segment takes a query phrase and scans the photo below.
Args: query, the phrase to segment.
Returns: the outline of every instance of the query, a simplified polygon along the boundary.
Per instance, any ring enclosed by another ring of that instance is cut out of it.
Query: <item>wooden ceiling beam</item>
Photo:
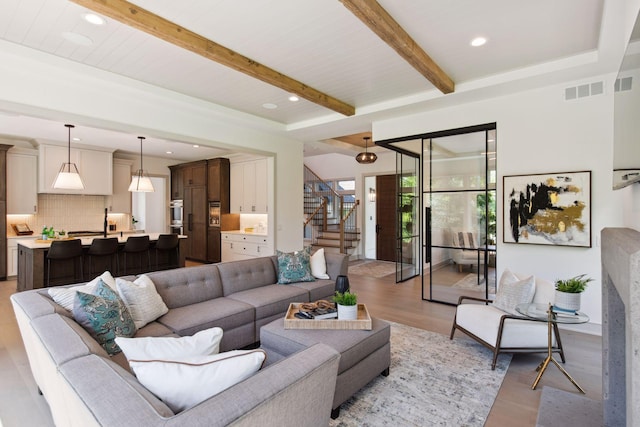
[[[70,0],[75,3],[168,42],[255,78],[284,90],[289,93],[295,94],[311,102],[348,116],[355,115],[355,107],[311,87],[197,34],[148,11],[124,0]]]
[[[340,0],[343,4],[349,10],[418,71],[444,94],[452,93],[456,89],[453,81],[428,55],[376,0]]]

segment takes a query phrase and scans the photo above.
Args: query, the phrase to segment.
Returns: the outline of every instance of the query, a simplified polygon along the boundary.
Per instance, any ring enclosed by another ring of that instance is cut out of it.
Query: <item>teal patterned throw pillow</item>
[[[310,262],[310,247],[306,247],[301,251],[297,251],[290,253],[288,253],[277,251],[278,269],[278,284],[288,284],[298,282],[306,282],[315,281],[315,278],[312,276]]]
[[[76,291],[73,312],[74,319],[106,350],[109,355],[113,355],[122,351],[115,342],[116,336],[133,337],[136,332],[135,324],[126,306],[119,296],[104,282],[100,281],[95,291],[95,295]]]

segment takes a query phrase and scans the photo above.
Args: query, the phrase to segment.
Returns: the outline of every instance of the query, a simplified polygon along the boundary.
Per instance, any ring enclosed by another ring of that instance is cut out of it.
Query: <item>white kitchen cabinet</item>
[[[131,182],[131,169],[133,162],[128,160],[120,159],[113,159],[113,195],[106,197],[106,206],[108,209],[109,213],[120,213],[131,214],[131,207],[132,193],[127,190]]]
[[[37,152],[34,150],[22,149],[10,149],[7,154],[7,214],[15,214],[24,215],[37,213]]]
[[[262,235],[255,235],[239,233],[229,233],[221,232],[222,250],[222,262],[240,260],[266,256],[272,255],[268,248],[268,236]]]
[[[231,211],[234,213],[257,213],[264,214],[268,213],[268,168],[267,158],[250,161],[230,164]]]
[[[70,149],[70,163],[75,163],[85,186],[84,190],[53,189],[52,185],[63,163],[67,163],[69,158],[67,147],[44,144],[40,144],[39,148],[38,175],[38,193],[65,194],[106,195],[112,195],[113,183],[113,165],[112,152],[73,148]]]

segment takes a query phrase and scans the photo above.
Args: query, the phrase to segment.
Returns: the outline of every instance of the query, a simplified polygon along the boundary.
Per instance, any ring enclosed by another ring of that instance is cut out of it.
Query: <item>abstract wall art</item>
[[[504,208],[503,225],[504,223],[503,239],[504,243],[513,243],[587,247],[591,247],[591,171],[586,171],[508,176],[503,177]]]

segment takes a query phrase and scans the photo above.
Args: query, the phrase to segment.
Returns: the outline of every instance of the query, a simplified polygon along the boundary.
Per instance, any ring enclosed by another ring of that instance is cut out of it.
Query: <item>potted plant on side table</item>
[[[334,300],[337,306],[338,312],[338,320],[357,320],[357,295],[348,291],[344,292],[345,293],[337,292],[335,293]]]
[[[554,305],[557,309],[573,312],[580,310],[581,298],[581,294],[586,288],[588,283],[594,279],[589,278],[584,274],[568,279],[558,279],[555,283],[555,301]]]

